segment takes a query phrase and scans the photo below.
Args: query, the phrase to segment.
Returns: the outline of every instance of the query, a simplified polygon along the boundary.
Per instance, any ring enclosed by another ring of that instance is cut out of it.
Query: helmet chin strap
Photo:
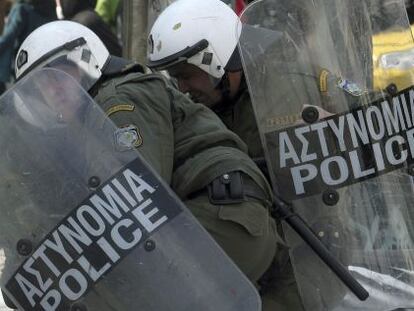
[[[221,99],[213,108],[214,112],[219,112],[224,110],[234,105],[236,102],[238,96],[236,95],[232,97],[230,95],[231,91],[230,89],[230,85],[229,72],[237,72],[243,70],[242,64],[239,52],[237,48],[235,48],[227,64],[224,68],[225,72],[221,79],[215,83],[216,87],[221,93]]]
[[[226,71],[225,73],[219,82],[217,83],[215,88],[220,91],[221,95],[221,100],[212,107],[212,108],[215,112],[219,112],[224,110],[229,106],[233,105],[233,101],[230,95],[230,83],[229,79],[228,74]]]

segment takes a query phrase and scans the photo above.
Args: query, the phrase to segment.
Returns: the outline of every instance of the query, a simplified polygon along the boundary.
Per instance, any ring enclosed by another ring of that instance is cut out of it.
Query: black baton
[[[356,296],[356,297],[362,301],[366,300],[369,296],[369,293],[350,273],[330,252],[318,238],[301,217],[297,214],[285,203],[275,195],[273,214],[278,217],[286,221],[289,225],[312,249],[320,258],[334,273]]]

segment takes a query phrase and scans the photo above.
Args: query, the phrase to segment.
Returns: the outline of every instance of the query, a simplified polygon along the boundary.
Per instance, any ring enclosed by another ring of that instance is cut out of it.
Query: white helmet
[[[163,11],[155,22],[151,30],[148,41],[148,67],[156,69],[165,69],[178,63],[185,62],[195,65],[215,78],[220,79],[228,68],[232,56],[237,46],[241,31],[240,20],[233,10],[220,0],[178,0],[170,5]]]
[[[16,57],[15,68],[16,79],[20,79],[29,72],[37,68],[48,67],[60,68],[69,65],[76,67],[78,72],[76,78],[87,91],[93,86],[101,76],[104,68],[110,59],[110,55],[105,46],[95,33],[88,28],[78,23],[67,21],[55,21],[46,24],[36,29],[25,39],[20,48]]]

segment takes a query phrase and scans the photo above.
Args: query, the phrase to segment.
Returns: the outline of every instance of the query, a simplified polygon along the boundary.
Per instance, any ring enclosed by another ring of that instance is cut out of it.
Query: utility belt
[[[240,171],[232,171],[224,174],[215,179],[204,188],[193,193],[189,197],[190,199],[202,193],[207,192],[210,202],[215,205],[223,205],[234,204],[244,202],[250,199],[255,199],[261,201],[269,200],[262,188],[250,177],[246,174]]]

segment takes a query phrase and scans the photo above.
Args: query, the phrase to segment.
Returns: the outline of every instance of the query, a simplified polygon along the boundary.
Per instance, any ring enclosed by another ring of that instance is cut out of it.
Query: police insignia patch
[[[119,151],[123,151],[132,149],[141,146],[143,142],[143,140],[138,128],[136,126],[132,125],[127,125],[125,126],[120,128],[116,130],[114,134],[116,147]]]
[[[337,86],[353,96],[354,96],[358,97],[363,95],[366,92],[360,88],[357,84],[351,81],[344,79],[338,79],[337,84]]]

